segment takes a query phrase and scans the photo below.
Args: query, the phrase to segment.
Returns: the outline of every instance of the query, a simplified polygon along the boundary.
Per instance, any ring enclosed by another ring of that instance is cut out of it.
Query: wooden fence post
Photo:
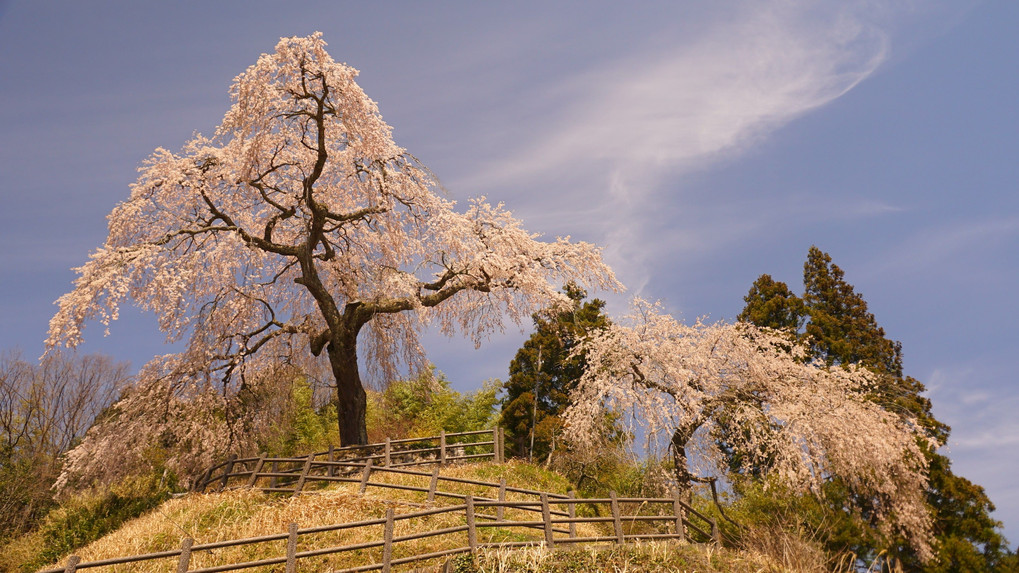
[[[233,469],[234,463],[237,458],[236,454],[231,454],[228,459],[228,462],[224,469],[224,473],[220,483],[219,491],[223,491],[226,486],[231,473]]]
[[[570,538],[576,538],[576,524],[572,520],[576,518],[576,503],[568,503],[568,514],[571,521],[569,524],[569,534]],[[575,493],[572,489],[568,491],[568,498],[571,500],[575,499]]]
[[[185,573],[188,571],[190,564],[191,552],[191,548],[193,544],[193,539],[189,537],[182,540],[181,551],[178,563],[177,573]]]
[[[254,487],[257,481],[258,475],[261,471],[266,457],[266,453],[261,453],[259,458],[253,468],[252,473],[247,485],[248,488]]]
[[[434,466],[431,477],[428,493],[427,501],[430,503],[434,502],[437,488],[439,472],[439,466]]]
[[[273,475],[270,479],[270,488],[276,488],[277,484],[278,484],[278,480],[277,476]],[[278,470],[278,461],[272,461],[270,470],[274,475]]]
[[[384,467],[391,467],[391,440],[388,436],[385,441],[384,452]]]
[[[713,542],[721,546],[721,537],[720,532],[716,518],[711,518],[711,531]]]
[[[389,573],[391,569],[392,551],[392,544],[394,529],[394,512],[393,508],[387,508],[386,521],[384,528],[384,535],[383,558],[382,569],[383,573]]]
[[[64,570],[65,573],[75,573],[77,568],[78,563],[81,561],[80,557],[76,555],[71,555],[68,559],[67,563]]]
[[[505,463],[504,438],[504,428],[498,426],[496,429],[495,443],[496,451],[496,463]]]
[[[542,492],[540,495],[542,516],[544,524],[544,534],[546,546],[550,549],[554,547],[553,531],[548,497],[547,493]]]
[[[440,435],[440,454],[439,459],[440,465],[446,465],[446,455],[447,457],[446,448],[446,434],[445,430],[441,430]]]
[[[623,532],[618,501],[617,500],[617,495],[615,491],[611,491],[610,493],[614,532],[617,538],[617,543],[621,544],[625,543],[625,538]]]
[[[470,550],[472,554],[475,554],[477,550],[477,531],[475,523],[474,501],[472,495],[468,494],[465,499],[466,507],[466,518],[468,529],[468,538]]]
[[[330,444],[328,451],[328,458],[327,458],[329,462],[335,462],[334,455],[334,446]],[[328,467],[328,477],[334,477],[336,468],[331,463]]]
[[[498,495],[498,502],[506,502],[506,482],[505,478],[500,478],[500,481]],[[498,505],[496,508],[496,516],[498,521],[502,521],[504,517],[504,509],[505,509],[503,505]]]
[[[295,573],[296,569],[296,549],[298,533],[298,527],[296,523],[291,522],[288,527],[288,535],[286,560],[285,573]]]
[[[686,540],[686,530],[684,522],[685,516],[685,512],[679,489],[673,491],[673,500],[675,519],[676,534],[679,540],[684,541]]]
[[[212,472],[212,467],[211,467],[205,471],[197,483],[195,490],[200,493],[204,492],[210,481]]]
[[[302,469],[302,472],[298,481],[295,487],[294,494],[298,493],[302,491],[308,476],[313,463],[314,454],[309,454]]]
[[[369,458],[366,463],[360,483],[359,488],[359,494],[364,494],[365,493],[372,470],[372,460]]]

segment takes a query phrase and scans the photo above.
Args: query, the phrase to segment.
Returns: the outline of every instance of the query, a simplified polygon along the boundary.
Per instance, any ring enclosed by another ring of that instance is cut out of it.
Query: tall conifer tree
[[[569,404],[569,394],[583,373],[585,365],[583,357],[569,357],[577,344],[592,330],[605,328],[610,322],[604,311],[605,301],[598,299],[586,301],[587,292],[571,282],[563,289],[572,302],[572,307],[552,314],[534,314],[535,331],[518,351],[510,365],[510,376],[504,387],[506,392],[503,402],[500,424],[507,430],[508,444],[515,456],[544,460],[554,448],[563,426],[561,416]]]
[[[744,300],[747,304],[739,316],[740,320],[763,326],[788,330],[810,349],[812,357],[833,366],[854,364],[866,367],[880,376],[881,381],[873,399],[886,408],[913,417],[939,442],[946,443],[951,429],[934,417],[930,400],[923,395],[926,389],[920,381],[903,374],[902,343],[888,339],[863,298],[845,279],[843,270],[833,263],[831,256],[812,245],[804,265],[804,295],[796,298],[785,284],[763,275],[756,280]],[[989,515],[995,509],[983,488],[952,472],[950,459],[929,448],[924,453],[928,457],[930,480],[927,497],[934,521],[938,561],[924,565],[902,540],[891,540],[890,553],[909,570],[940,571],[994,571],[1017,565],[1015,554],[1010,552],[1000,532],[1001,524]],[[860,555],[880,549],[873,545],[871,532],[860,532],[850,543]]]

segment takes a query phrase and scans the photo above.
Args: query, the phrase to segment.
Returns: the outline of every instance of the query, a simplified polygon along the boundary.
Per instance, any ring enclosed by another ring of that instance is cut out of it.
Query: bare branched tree
[[[95,355],[80,356],[52,353],[38,363],[25,362],[16,351],[0,354],[0,516],[0,538],[23,531],[52,503],[53,493],[51,487],[60,469],[61,455],[76,444],[95,420],[115,399],[119,391],[130,379],[127,363],[117,363],[108,357]]]

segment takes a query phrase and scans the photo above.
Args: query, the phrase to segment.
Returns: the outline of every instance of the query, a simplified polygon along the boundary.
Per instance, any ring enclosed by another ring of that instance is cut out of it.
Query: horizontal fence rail
[[[657,539],[722,543],[717,521],[702,514],[682,500],[677,491],[671,498],[618,497],[613,491],[609,498],[585,499],[540,493],[537,501],[513,501],[486,499],[465,495],[461,504],[399,514],[391,507],[387,509],[385,517],[350,523],[303,528],[292,522],[285,533],[211,543],[195,544],[193,539],[185,537],[179,549],[141,555],[87,562],[72,555],[63,568],[44,570],[39,573],[73,573],[78,570],[163,559],[169,571],[175,562],[177,573],[212,573],[283,564],[286,573],[295,573],[299,560],[330,555],[349,554],[347,559],[366,563],[332,571],[342,573],[380,570],[387,573],[397,566],[444,558],[455,554],[474,553],[481,549],[534,546],[556,547],[574,544],[607,543],[619,544]],[[274,543],[286,541],[280,555],[262,559],[191,568],[197,558],[223,548]],[[364,528],[377,531],[374,541],[319,547],[301,549],[302,541],[319,534]],[[407,543],[427,539],[431,547],[451,545],[445,549],[420,552]],[[396,535],[397,524],[415,522],[417,533]],[[596,534],[580,536],[577,530],[577,524],[593,524]],[[445,515],[456,522],[451,526],[435,520]],[[578,516],[581,506],[586,515]]]
[[[393,440],[387,439],[384,443],[359,446],[331,447],[327,450],[299,457],[274,458],[265,456],[241,458],[233,457],[208,469],[194,484],[193,491],[220,491],[234,487],[251,487],[278,493],[299,493],[310,482],[350,481],[345,479],[367,467],[393,468],[426,465],[440,465],[490,459],[497,463],[504,462],[504,436],[501,427],[490,430],[454,433],[442,432],[439,436]]]

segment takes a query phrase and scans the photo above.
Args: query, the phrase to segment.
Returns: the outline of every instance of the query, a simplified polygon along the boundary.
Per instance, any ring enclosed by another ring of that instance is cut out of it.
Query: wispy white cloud
[[[1019,450],[1019,392],[1013,382],[1015,378],[1011,364],[985,360],[979,360],[968,364],[945,365],[935,369],[928,378],[929,395],[934,405],[934,416],[952,427],[952,432],[945,450],[953,462],[953,471],[984,487],[998,510],[994,515],[999,519],[1006,519],[1006,525],[1015,528],[1015,523],[1007,520],[1019,513],[1019,485],[1013,477],[1019,472],[1019,457],[1012,453]]]
[[[798,117],[840,97],[870,75],[887,57],[890,42],[881,27],[864,17],[859,5],[777,1],[744,3],[727,18],[715,18],[698,33],[653,42],[600,67],[579,72],[548,91],[557,102],[528,129],[528,138],[515,150],[479,169],[475,178],[461,182],[468,189],[499,187],[547,189],[552,184],[560,201],[583,205],[597,215],[585,220],[583,233],[609,246],[606,255],[636,292],[648,278],[649,240],[671,226],[667,220],[656,225],[645,216],[651,196],[662,192],[662,181],[714,165],[764,141],[767,135]],[[527,197],[515,198],[526,207]]]
[[[1014,413],[1019,410],[1019,392],[1006,392],[992,386],[993,380],[1006,380],[1010,378],[1006,372],[995,371],[979,366],[950,366],[936,369],[930,377],[930,394],[934,404],[937,417],[954,427],[948,448],[961,451],[994,449],[1019,445],[1019,418]]]
[[[903,274],[913,274],[934,268],[947,269],[946,261],[962,258],[970,259],[976,256],[983,256],[995,247],[1007,244],[1014,245],[1019,237],[1019,216],[994,216],[975,220],[958,221],[945,225],[937,225],[917,231],[896,247],[890,250],[880,259],[874,262],[868,272],[883,275],[893,272]],[[959,273],[956,266],[954,272]]]

